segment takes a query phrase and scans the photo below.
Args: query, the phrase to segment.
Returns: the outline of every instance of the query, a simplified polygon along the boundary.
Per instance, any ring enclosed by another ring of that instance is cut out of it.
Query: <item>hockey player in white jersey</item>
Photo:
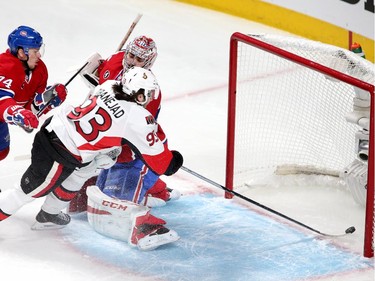
[[[80,106],[74,108],[68,105],[64,106],[43,124],[42,128],[36,135],[33,143],[31,164],[22,177],[20,186],[0,193],[0,221],[9,217],[25,204],[37,198],[53,193],[54,196],[49,196],[44,209],[40,211],[36,220],[44,227],[68,224],[70,220],[69,216],[61,211],[66,207],[69,201],[88,178],[92,176],[97,168],[109,168],[116,162],[116,158],[120,152],[122,144],[127,143],[143,160],[147,167],[157,174],[172,175],[182,166],[183,160],[182,156],[179,152],[170,150],[160,141],[155,133],[157,129],[157,125],[152,115],[140,104],[144,105],[151,100],[158,87],[156,80],[151,71],[136,67],[130,70],[133,75],[140,77],[147,82],[145,87],[140,87],[137,92],[129,92],[124,84],[125,78],[120,82],[116,81],[109,81],[96,88],[94,94]],[[133,245],[137,245],[139,239],[149,236],[159,236],[170,237],[169,242],[178,239],[178,235],[164,227],[165,221],[152,217],[146,210],[140,218],[132,213],[134,229],[141,229],[147,232],[137,231],[132,240]],[[153,248],[147,244],[144,249]],[[143,223],[147,228],[136,224]],[[42,226],[36,224],[36,229]]]
[[[142,203],[146,196],[148,189],[157,181],[159,176],[151,170],[138,158],[129,163],[117,163],[116,169],[113,167],[105,171],[110,173],[98,178],[97,185],[87,187],[87,214],[90,225],[98,232],[106,236],[128,242],[130,245],[135,246],[142,250],[151,250],[163,245],[176,241],[180,238],[176,232],[165,227],[165,221],[150,214],[151,210]],[[122,81],[123,91],[130,95],[137,92],[141,89],[153,89],[154,82],[154,77],[148,75],[148,79],[144,79],[143,75],[149,71],[142,71],[134,68],[125,72]],[[152,98],[156,98],[158,91],[153,91],[151,96],[145,95],[140,100],[136,100],[137,103],[145,108]],[[145,184],[136,176],[129,175],[133,170],[136,174],[140,173],[144,177],[148,177],[149,184]],[[134,167],[133,169],[124,171],[123,167],[129,164]],[[136,182],[132,181],[137,178]],[[130,180],[126,180],[129,176]]]

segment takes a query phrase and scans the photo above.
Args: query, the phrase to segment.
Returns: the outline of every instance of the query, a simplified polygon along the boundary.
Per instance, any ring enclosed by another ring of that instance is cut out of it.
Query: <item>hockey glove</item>
[[[52,86],[47,87],[46,91],[40,94],[36,94],[36,95],[33,102],[33,112],[39,116],[43,113],[44,115],[52,109],[59,106],[64,101],[65,101],[67,95],[67,91],[66,87],[62,84],[55,84]]]
[[[103,60],[100,54],[96,53],[94,53],[87,59],[87,63],[85,67],[81,70],[79,74],[82,78],[84,83],[92,90],[99,84],[98,70],[98,67],[102,64]]]
[[[121,147],[116,147],[113,149],[105,154],[101,154],[97,155],[94,159],[96,163],[97,167],[97,169],[108,169],[112,167],[117,161],[117,159],[118,157],[121,152]]]
[[[172,175],[178,171],[183,164],[183,157],[178,151],[172,150],[173,157],[165,173],[164,174],[168,176]]]
[[[97,169],[108,169],[112,167],[116,162],[117,159],[114,159],[105,154],[98,154],[100,155],[96,156],[94,160],[95,160]]]
[[[3,115],[5,121],[10,124],[14,124],[22,127],[22,128],[31,130],[38,127],[39,122],[37,117],[32,111],[28,110],[23,107],[19,105],[15,105],[8,107],[4,113],[4,117]]]

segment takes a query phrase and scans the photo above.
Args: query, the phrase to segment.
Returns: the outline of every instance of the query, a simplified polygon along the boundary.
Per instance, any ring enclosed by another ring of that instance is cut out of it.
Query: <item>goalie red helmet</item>
[[[124,68],[129,68],[133,66],[144,67],[142,68],[150,69],[152,66],[157,56],[157,49],[154,40],[145,36],[137,37],[127,45],[124,56],[123,63]]]
[[[150,70],[139,67],[132,67],[125,72],[122,78],[122,87],[124,93],[128,95],[133,96],[142,93],[143,95],[143,100],[136,100],[137,103],[143,106],[147,105],[151,100],[156,99],[159,92],[159,87],[155,76]]]

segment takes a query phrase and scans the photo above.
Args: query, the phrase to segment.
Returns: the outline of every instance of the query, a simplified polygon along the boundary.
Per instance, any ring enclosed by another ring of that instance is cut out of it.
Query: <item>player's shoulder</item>
[[[125,53],[125,50],[121,50],[111,55],[107,60],[108,61],[122,61],[123,57]]]
[[[23,67],[21,61],[17,58],[8,52],[5,52],[0,54],[0,67],[5,68],[17,69],[18,68],[23,69]]]
[[[120,64],[122,65],[122,62],[124,55],[125,52],[123,51],[118,51],[110,56],[104,61],[102,65],[104,69],[107,68],[114,66],[116,66]]]
[[[24,68],[21,61],[20,60],[9,53],[2,53],[4,54],[0,54],[0,77],[3,76],[2,83],[11,83],[11,87],[9,84],[6,88],[12,88],[13,90],[17,89],[23,85],[25,79],[25,75]],[[13,81],[11,82],[8,81]]]
[[[130,109],[130,114],[134,120],[139,120],[135,122],[138,122],[139,124],[144,123],[145,123],[145,125],[152,125],[156,123],[154,116],[146,109],[138,104],[134,102],[126,102],[127,104],[128,109]]]
[[[0,58],[4,59],[5,58],[16,59],[18,60],[15,56],[11,54],[9,50],[6,50],[6,51],[0,54]]]
[[[123,67],[122,63],[123,59],[124,53],[123,51],[119,51],[111,56],[102,63],[98,69],[99,73],[99,82],[102,83],[107,80],[110,80],[117,79],[120,77]]]
[[[104,84],[98,84],[100,85],[96,86],[92,94],[90,95],[104,98],[106,98],[115,96],[115,94],[113,88],[114,85],[119,83],[119,81],[113,80],[108,80],[103,83]]]

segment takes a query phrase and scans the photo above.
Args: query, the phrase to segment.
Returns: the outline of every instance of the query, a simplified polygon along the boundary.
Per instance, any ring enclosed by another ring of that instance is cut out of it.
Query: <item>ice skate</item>
[[[159,227],[153,229],[150,234],[149,234],[138,240],[137,246],[139,249],[144,251],[153,250],[162,245],[163,245],[177,241],[180,238],[178,234],[173,230],[171,230],[161,225],[157,226]]]
[[[156,217],[148,213],[144,216],[139,217],[136,221],[130,238],[131,243],[130,244],[139,248],[139,249],[144,251],[153,250],[160,246],[177,241],[180,237],[176,232],[165,227],[166,222],[162,219]]]
[[[69,215],[62,212],[58,214],[50,214],[42,210],[40,210],[36,217],[36,221],[31,228],[33,230],[57,229],[62,228],[69,224],[71,219]]]

